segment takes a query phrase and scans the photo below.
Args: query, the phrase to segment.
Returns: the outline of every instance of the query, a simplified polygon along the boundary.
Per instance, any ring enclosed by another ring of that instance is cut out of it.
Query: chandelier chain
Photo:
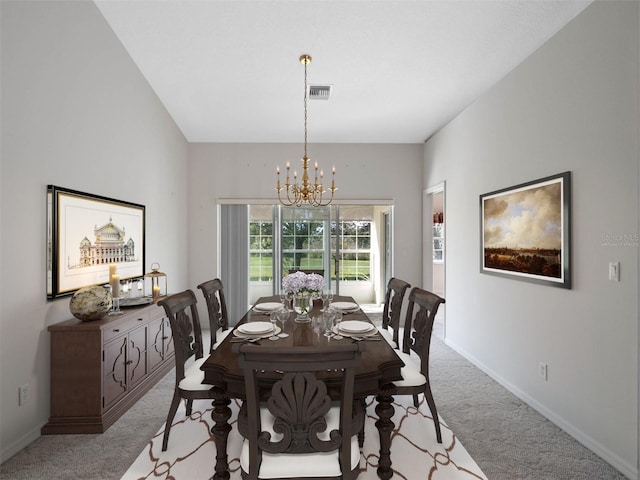
[[[307,118],[308,120],[307,111],[307,96],[308,92],[307,83],[307,63],[309,62],[304,62],[304,157],[307,157]]]
[[[324,174],[316,162],[313,168],[313,180],[312,182],[309,173],[309,159],[307,155],[308,131],[307,125],[308,117],[308,95],[307,66],[312,60],[310,55],[303,54],[299,59],[304,66],[304,155],[302,159],[302,174],[300,182],[298,182],[297,171],[293,170],[293,181],[291,181],[290,174],[290,163],[286,162],[286,177],[283,186],[280,182],[280,168],[278,165],[276,170],[277,176],[276,189],[280,203],[286,206],[301,206],[305,204],[316,207],[329,205],[333,200],[334,195],[337,188],[335,185],[335,165],[332,169],[331,185],[328,189],[330,195],[327,199],[325,195],[326,191],[323,185],[323,178]]]

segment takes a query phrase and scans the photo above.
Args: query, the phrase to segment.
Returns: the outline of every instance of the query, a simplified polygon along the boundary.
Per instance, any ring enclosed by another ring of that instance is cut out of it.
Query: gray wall
[[[187,142],[92,2],[13,2],[1,1],[2,133],[0,206],[1,210],[0,327],[0,435],[1,457],[3,461],[38,436],[49,415],[49,341],[48,326],[70,318],[68,298],[47,302],[45,281],[46,185],[51,184],[146,205],[147,272],[152,262],[157,261],[168,275],[169,288],[186,288],[187,228]],[[30,389],[30,401],[24,406],[18,407],[18,388],[26,383]]]
[[[190,283],[197,284],[218,274],[219,263],[217,238],[218,234],[218,214],[216,206],[221,199],[252,199],[277,201],[275,189],[276,175],[275,170],[278,163],[283,170],[287,160],[300,171],[298,164],[302,155],[302,144],[190,144],[190,165],[190,262],[189,267]],[[422,234],[421,228],[422,144],[382,145],[360,144],[309,144],[309,157],[327,172],[335,164],[337,188],[336,201],[376,199],[392,199],[395,206],[395,273],[415,285],[421,284]]]
[[[426,143],[424,188],[446,180],[447,259],[446,263],[447,343],[629,476],[636,479],[638,352],[638,2],[596,2],[459,116]],[[573,176],[573,289],[567,290],[479,274],[479,194],[570,170]],[[608,281],[608,262],[620,261],[621,282]],[[539,361],[548,364],[548,381],[544,381],[538,374]],[[630,245],[617,236],[631,235]]]
[[[606,235],[638,234],[638,14],[636,2],[595,3],[517,69],[423,146],[419,145],[310,145],[310,156],[326,167],[337,164],[340,198],[393,198],[396,206],[396,274],[419,286],[422,275],[422,189],[447,180],[447,342],[631,477],[636,471],[638,292],[638,246],[604,245]],[[300,158],[300,145],[189,145],[91,2],[2,2],[1,6],[2,125],[0,179],[1,244],[0,291],[0,455],[2,461],[36,437],[49,415],[49,339],[46,327],[69,318],[68,300],[45,301],[45,187],[49,183],[147,205],[147,267],[156,260],[169,275],[169,290],[185,289],[218,274],[217,206],[218,198],[271,198],[275,165]],[[478,194],[567,170],[573,171],[574,289],[567,291],[478,274]],[[621,261],[621,283],[607,281],[607,265],[610,260]],[[18,386],[30,385],[31,401],[18,408]],[[549,379],[545,383],[538,375],[538,361],[549,363]]]

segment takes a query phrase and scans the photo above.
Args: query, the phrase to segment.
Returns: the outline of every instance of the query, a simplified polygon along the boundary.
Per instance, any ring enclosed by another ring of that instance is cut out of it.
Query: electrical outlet
[[[546,363],[542,362],[540,362],[539,365],[539,374],[542,379],[546,381],[548,378],[548,367]]]
[[[29,387],[28,385],[24,385],[19,387],[19,396],[18,400],[19,402],[19,406],[23,406],[24,405],[28,402],[29,398]]]

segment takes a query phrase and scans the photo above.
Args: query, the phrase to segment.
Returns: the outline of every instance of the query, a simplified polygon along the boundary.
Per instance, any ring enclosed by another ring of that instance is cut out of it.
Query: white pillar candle
[[[115,273],[111,275],[111,278],[110,282],[112,293],[112,297],[117,298],[121,297],[120,296],[120,275],[116,273]]]

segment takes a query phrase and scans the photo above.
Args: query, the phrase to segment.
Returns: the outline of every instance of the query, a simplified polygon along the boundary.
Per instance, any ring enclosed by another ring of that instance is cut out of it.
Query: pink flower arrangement
[[[306,292],[313,293],[321,292],[323,290],[325,285],[323,276],[316,274],[309,274],[299,271],[294,273],[290,274],[283,278],[282,283],[283,291],[289,294],[302,293]]]

